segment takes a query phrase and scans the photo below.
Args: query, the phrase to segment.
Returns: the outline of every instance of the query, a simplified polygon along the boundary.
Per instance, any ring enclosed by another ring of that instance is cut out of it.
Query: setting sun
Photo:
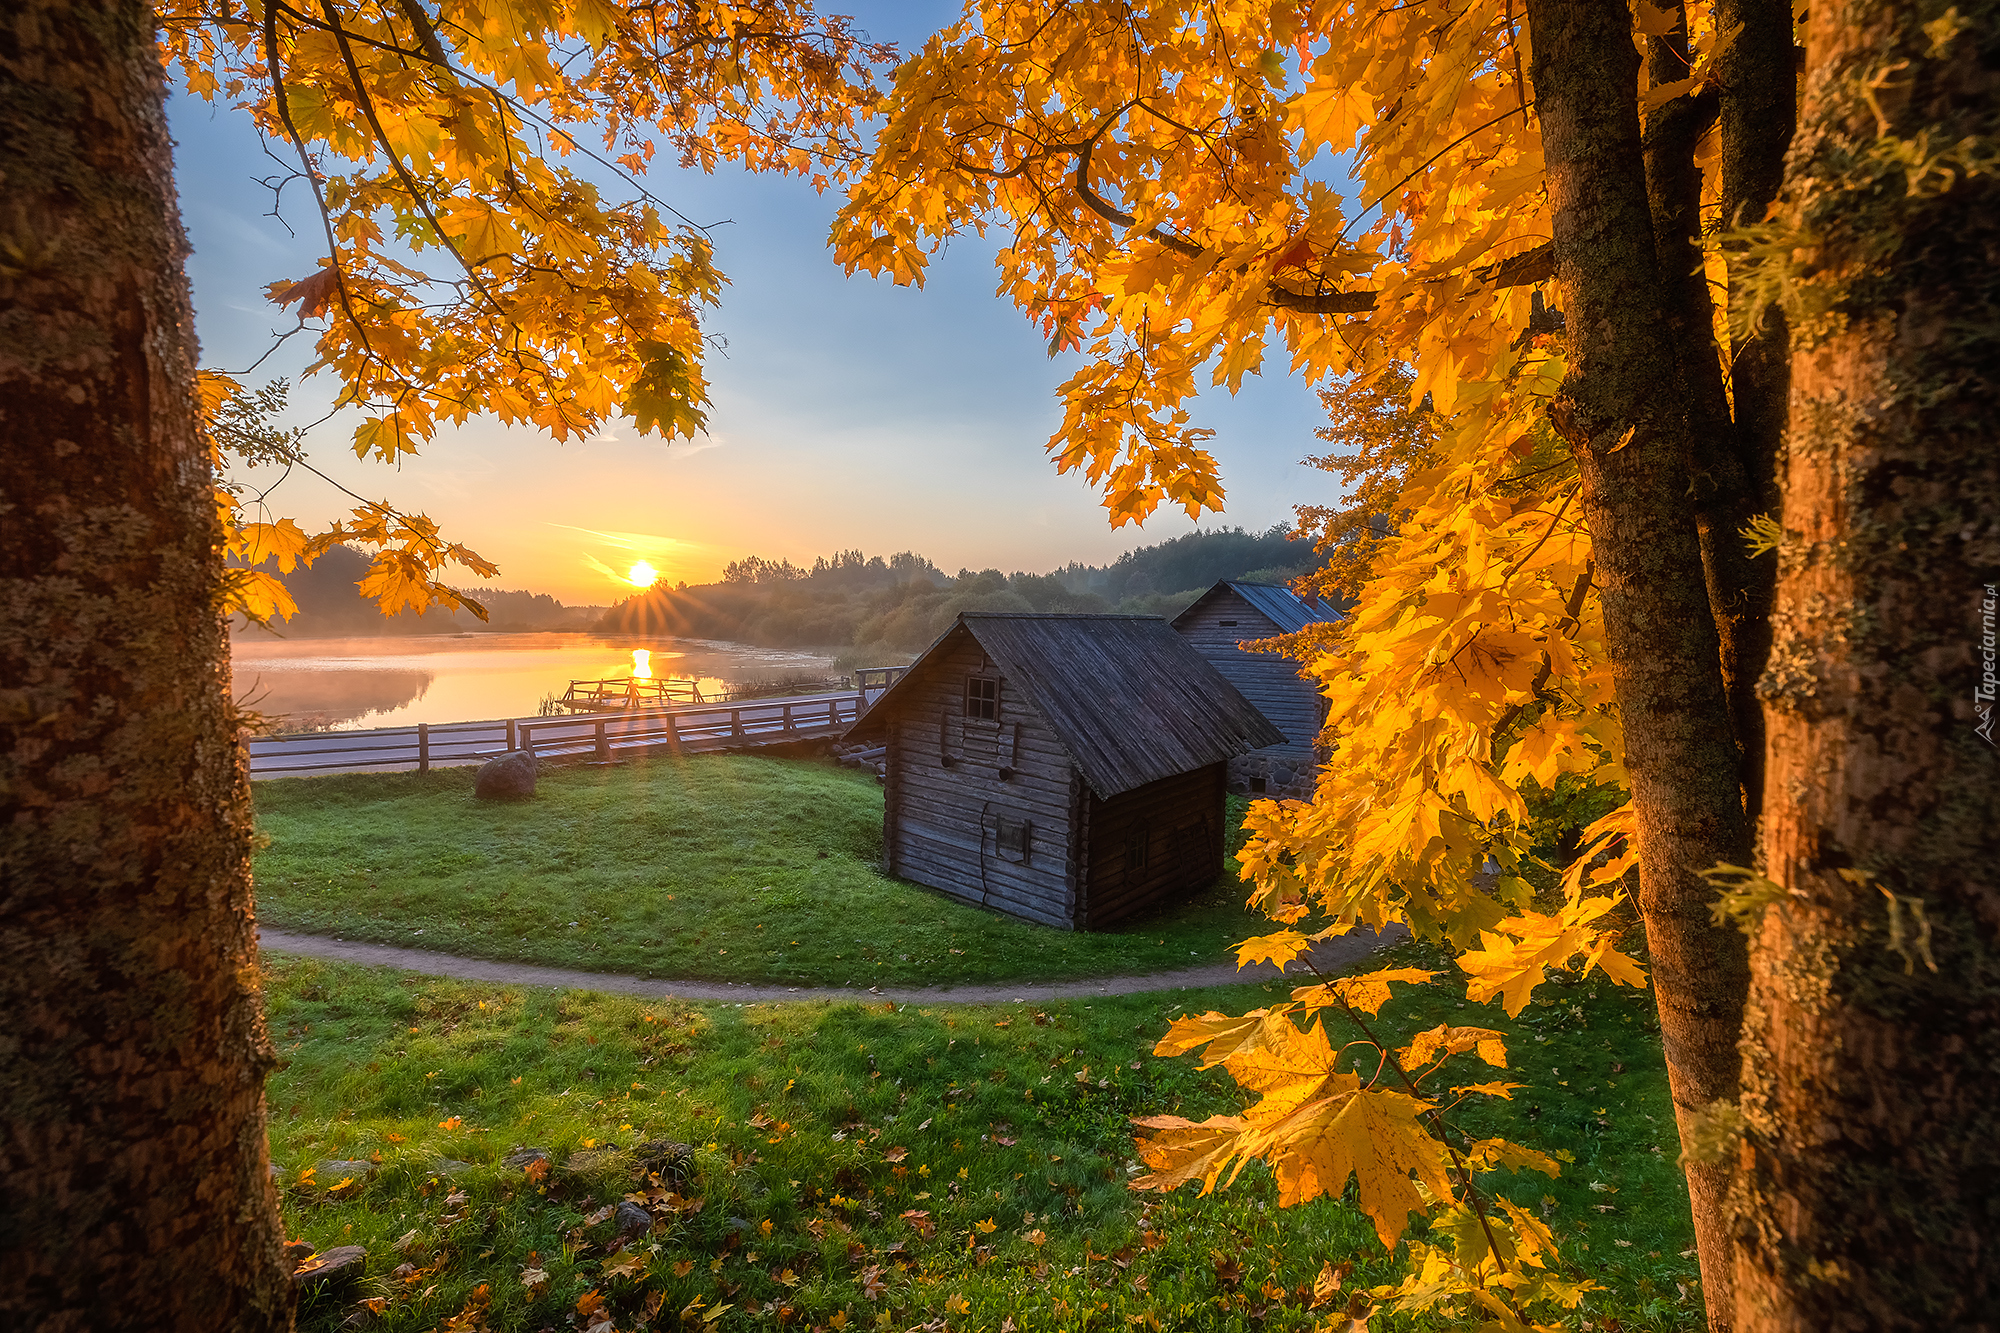
[[[649,562],[641,561],[632,566],[627,577],[629,582],[640,587],[650,587],[659,577],[658,572]]]

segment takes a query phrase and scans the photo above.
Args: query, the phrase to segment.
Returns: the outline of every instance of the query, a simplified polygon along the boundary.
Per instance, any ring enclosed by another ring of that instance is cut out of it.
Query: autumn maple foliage
[[[26,0],[0,9],[0,430],[0,601],[7,609],[0,649],[0,911],[10,954],[0,985],[8,1025],[0,1049],[0,1326],[51,1330],[288,1329],[296,1300],[268,1165],[262,1084],[276,1057],[262,1023],[250,873],[253,824],[222,613],[285,614],[290,602],[262,561],[286,570],[338,540],[374,548],[363,590],[387,609],[467,600],[439,582],[446,565],[492,568],[421,516],[357,495],[353,517],[318,533],[252,506],[218,478],[233,460],[312,467],[297,433],[279,425],[284,389],[200,371],[164,107],[167,78],[250,117],[293,175],[281,183],[284,212],[325,237],[319,265],[270,290],[358,420],[354,451],[393,463],[447,424],[482,413],[568,438],[618,414],[669,436],[699,429],[704,403],[702,315],[722,285],[704,235],[644,189],[655,152],[701,166],[726,161],[820,177],[850,159],[883,49],[791,0],[625,4],[606,0],[160,4],[123,0]]]
[[[355,455],[391,463],[419,449],[441,425],[481,415],[542,430],[558,440],[585,437],[616,416],[668,437],[693,435],[705,422],[703,317],[724,285],[705,232],[645,187],[646,170],[663,147],[676,164],[712,170],[719,162],[804,175],[822,187],[855,157],[857,121],[876,97],[869,72],[888,55],[842,20],[790,0],[632,5],[603,0],[538,3],[254,3],[241,9],[170,1],[160,6],[161,53],[189,91],[247,114],[295,174],[283,184],[287,209],[325,237],[320,267],[268,290],[313,342],[314,368],[339,383],[336,405],[361,413],[351,438]],[[281,581],[255,566],[274,556],[281,574],[338,541],[372,547],[376,557],[361,589],[388,613],[437,601],[480,609],[435,576],[452,564],[489,576],[495,567],[421,517],[362,499],[350,519],[310,534],[291,521],[244,513],[229,487],[219,492],[229,553],[247,566],[231,575],[234,606],[262,618],[293,610]],[[273,429],[249,385],[211,369],[200,380],[220,458],[308,465],[298,439]]]
[[[1785,1248],[1786,1220],[1766,1196],[1795,1170],[1784,1135],[1768,1061],[1755,1092],[1767,1117],[1744,1138],[1741,1037],[1750,976],[1743,907],[1760,817],[1801,790],[1765,791],[1766,718],[1801,705],[1770,693],[1774,626],[1803,626],[1824,604],[1775,615],[1781,488],[1813,455],[1784,456],[1790,356],[1840,325],[1817,236],[1780,191],[1803,88],[1795,42],[1811,38],[1831,61],[1800,192],[1929,200],[1993,170],[1969,70],[1980,20],[1925,5],[1813,6],[1810,32],[1783,0],[1616,4],[1539,0],[976,4],[899,69],[872,163],[834,227],[836,252],[850,268],[919,283],[939,242],[964,229],[1000,230],[1000,288],[1082,365],[1062,386],[1057,463],[1096,484],[1115,525],[1172,505],[1193,516],[1222,507],[1222,480],[1189,404],[1196,391],[1278,372],[1319,386],[1372,449],[1345,469],[1364,487],[1354,506],[1302,516],[1340,548],[1319,583],[1357,598],[1340,631],[1295,641],[1330,703],[1327,762],[1313,801],[1256,803],[1242,872],[1279,931],[1243,945],[1242,958],[1287,962],[1330,935],[1400,921],[1456,950],[1471,996],[1517,1012],[1552,969],[1644,985],[1620,904],[1637,906],[1660,1011],[1711,1327],[1785,1319],[1769,1292],[1810,1309],[1813,1277]],[[1441,1218],[1480,1208],[1476,1152],[1424,1118],[1475,1087],[1419,1088],[1414,1075],[1460,1041],[1403,1053],[1359,1080],[1321,1024],[1361,1019],[1339,985],[1306,987],[1269,1012],[1183,1020],[1159,1049],[1206,1052],[1264,1100],[1201,1125],[1152,1119],[1146,1187],[1216,1181],[1248,1158],[1270,1162],[1289,1202],[1358,1187],[1387,1243],[1420,1197]],[[1406,1308],[1465,1298],[1503,1329],[1534,1321],[1535,1298],[1574,1299],[1500,1253],[1490,1207],[1380,1298]],[[1582,784],[1615,797],[1565,866],[1538,859],[1548,793]],[[1794,439],[1813,439],[1835,409],[1792,406]],[[1393,430],[1380,397],[1390,384],[1412,417]],[[1759,1302],[1738,1308],[1737,1274],[1756,1274]],[[1880,856],[1862,837],[1831,858]],[[1856,920],[1842,949],[1877,928]]]

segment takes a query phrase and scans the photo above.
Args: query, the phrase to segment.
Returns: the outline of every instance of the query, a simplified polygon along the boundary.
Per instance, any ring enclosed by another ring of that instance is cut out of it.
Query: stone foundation
[[[1256,751],[1231,760],[1227,772],[1227,789],[1231,794],[1278,799],[1311,800],[1317,776],[1317,765],[1311,750],[1286,748]]]

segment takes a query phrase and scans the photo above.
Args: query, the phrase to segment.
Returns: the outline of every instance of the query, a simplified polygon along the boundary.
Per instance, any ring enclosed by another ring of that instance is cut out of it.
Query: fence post
[[[791,734],[795,728],[791,703],[783,704],[782,722],[784,733]]]
[[[430,766],[429,743],[429,733],[428,724],[420,722],[417,727],[418,747],[418,773],[428,773]]]
[[[676,753],[681,749],[681,739],[678,731],[677,714],[670,710],[666,715],[667,733],[670,746]]]
[[[531,727],[522,724],[519,728],[519,749],[532,753]],[[510,722],[510,732],[513,728],[514,724]]]
[[[745,735],[742,724],[740,708],[731,708],[731,721],[732,727],[731,734],[733,738],[740,738]]]
[[[517,733],[517,722],[510,718],[506,723],[506,749],[510,752],[520,749]]]
[[[611,756],[610,744],[606,731],[606,723],[602,720],[598,720],[595,724],[595,738],[597,759],[601,762],[608,762]]]

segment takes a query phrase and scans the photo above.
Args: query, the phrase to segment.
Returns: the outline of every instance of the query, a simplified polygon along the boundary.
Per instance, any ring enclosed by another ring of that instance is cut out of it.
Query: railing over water
[[[597,680],[573,680],[562,697],[554,702],[571,712],[593,712],[613,710],[632,710],[676,703],[706,703],[698,684],[694,679],[664,677],[658,678],[625,677]]]
[[[675,752],[699,753],[840,736],[906,671],[904,667],[859,669],[854,690],[789,698],[631,710],[567,717],[521,717],[488,721],[253,737],[249,743],[251,777],[260,778],[316,772],[427,771],[434,767],[471,765],[512,750],[531,749],[540,757],[609,762],[622,753]]]

